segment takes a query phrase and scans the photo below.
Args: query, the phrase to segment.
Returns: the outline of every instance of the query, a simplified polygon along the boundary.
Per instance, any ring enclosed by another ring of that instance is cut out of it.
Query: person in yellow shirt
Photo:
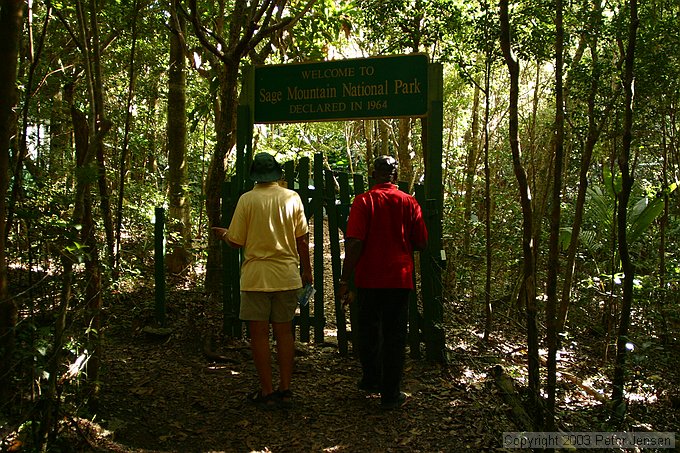
[[[229,229],[213,227],[213,233],[233,247],[244,249],[240,280],[241,301],[240,308],[240,318],[249,323],[253,359],[259,376],[260,389],[249,395],[249,399],[261,408],[271,409],[292,404],[291,384],[294,359],[294,341],[292,323],[301,287],[313,282],[309,250],[309,232],[302,202],[298,194],[279,185],[282,175],[282,168],[272,155],[264,152],[254,155],[249,177],[256,183],[253,189],[239,197]],[[277,358],[280,379],[278,389],[274,390],[270,360],[269,329],[270,322],[276,342]]]

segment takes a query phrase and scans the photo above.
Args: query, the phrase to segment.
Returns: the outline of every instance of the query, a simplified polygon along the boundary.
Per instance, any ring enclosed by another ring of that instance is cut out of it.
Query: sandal
[[[288,390],[278,390],[275,392],[282,407],[287,408],[288,408],[292,407],[293,403],[293,394],[291,390],[287,389]]]
[[[278,398],[277,392],[274,392],[268,395],[263,396],[260,390],[256,390],[247,396],[248,400],[253,403],[259,408],[265,410],[271,410],[277,408],[279,403]]]

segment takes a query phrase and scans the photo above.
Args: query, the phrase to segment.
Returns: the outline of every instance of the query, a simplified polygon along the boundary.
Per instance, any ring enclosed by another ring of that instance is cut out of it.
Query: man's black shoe
[[[369,393],[379,393],[380,391],[380,385],[378,384],[366,383],[363,379],[359,381],[357,385],[358,389]]]
[[[397,409],[405,405],[409,397],[403,392],[399,392],[399,394],[397,398],[393,400],[382,401],[381,408],[385,410],[390,410]]]

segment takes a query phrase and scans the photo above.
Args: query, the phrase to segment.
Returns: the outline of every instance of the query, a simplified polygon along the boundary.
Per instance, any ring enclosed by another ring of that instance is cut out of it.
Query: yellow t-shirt
[[[241,267],[240,290],[245,291],[258,291],[269,292],[296,289],[302,286],[299,267],[299,257],[295,239],[308,233],[308,226],[301,199],[296,192],[279,186],[276,182],[256,184],[254,188],[239,198],[228,232],[228,240],[244,247],[244,260]]]

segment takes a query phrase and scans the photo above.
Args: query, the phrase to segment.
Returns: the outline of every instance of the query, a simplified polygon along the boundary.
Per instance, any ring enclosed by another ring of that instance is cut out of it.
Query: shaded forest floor
[[[153,288],[139,286],[113,296],[105,310],[104,354],[100,405],[92,422],[66,423],[63,435],[71,441],[57,451],[144,452],[400,452],[502,451],[502,432],[523,430],[495,384],[490,369],[499,364],[523,387],[525,377],[526,341],[519,321],[497,314],[496,331],[488,345],[481,340],[481,304],[446,302],[447,363],[436,363],[408,358],[403,389],[412,396],[404,408],[384,413],[377,399],[361,392],[355,387],[361,372],[356,358],[340,356],[333,333],[334,315],[329,312],[326,340],[323,344],[298,344],[294,379],[295,405],[291,410],[261,411],[246,400],[246,394],[257,387],[257,378],[246,340],[227,339],[220,335],[222,323],[220,301],[211,301],[185,282],[174,281],[168,294],[168,335],[149,334],[147,327],[154,326]],[[635,324],[631,334],[638,348],[630,354],[627,394],[631,406],[623,425],[612,426],[608,421],[610,414],[602,402],[611,392],[609,365],[602,366],[602,338],[587,329],[572,334],[560,354],[558,421],[564,431],[680,431],[678,341],[663,344],[642,325]],[[206,340],[211,338],[221,361],[210,360],[204,353]]]
[[[95,442],[101,450],[116,452],[390,452],[397,451],[420,452],[480,451],[501,450],[501,433],[522,430],[494,383],[489,370],[498,363],[521,381],[525,375],[525,341],[515,321],[506,320],[507,326],[487,347],[481,340],[476,327],[468,321],[476,317],[461,306],[447,308],[447,364],[408,359],[403,389],[412,396],[403,409],[386,413],[379,408],[378,399],[362,393],[355,387],[361,373],[357,359],[339,355],[332,328],[333,318],[327,314],[330,326],[324,344],[298,344],[294,378],[295,406],[290,410],[262,411],[247,401],[246,394],[257,388],[257,378],[246,341],[222,338],[219,302],[210,302],[199,292],[175,290],[170,294],[168,317],[173,332],[165,338],[145,333],[144,327],[153,324],[152,304],[151,292],[141,290],[122,296],[109,309],[103,389],[98,421],[109,433]],[[598,338],[585,330],[581,338],[572,340],[561,352],[560,407],[558,418],[562,429],[569,431],[680,431],[680,412],[673,399],[679,387],[678,345],[662,345],[648,337],[643,355],[633,355],[630,361],[629,412],[624,425],[612,426],[607,421],[609,414],[601,401],[610,395],[609,370],[600,366]],[[214,350],[224,357],[217,363],[204,356],[205,340],[213,336]]]
[[[467,448],[477,451],[500,446],[500,432],[515,430],[491,385],[484,376],[488,364],[471,356],[454,365],[445,366],[420,360],[408,360],[403,389],[413,396],[403,409],[391,412],[381,411],[377,396],[369,396],[355,388],[361,372],[356,358],[340,356],[332,335],[321,345],[298,344],[293,387],[296,402],[291,410],[262,411],[247,401],[246,394],[258,387],[256,374],[246,342],[217,338],[217,352],[225,357],[219,362],[211,362],[203,356],[203,340],[206,334],[219,331],[219,320],[209,320],[204,298],[177,294],[171,316],[182,314],[181,318],[198,322],[176,325],[168,339],[154,338],[136,328],[125,301],[111,313],[113,329],[108,333],[106,377],[100,413],[104,425],[113,432],[112,439],[125,451],[164,451],[183,452],[216,451],[235,452],[258,451],[286,452],[355,451],[370,452],[393,451],[452,451],[452,447]]]

